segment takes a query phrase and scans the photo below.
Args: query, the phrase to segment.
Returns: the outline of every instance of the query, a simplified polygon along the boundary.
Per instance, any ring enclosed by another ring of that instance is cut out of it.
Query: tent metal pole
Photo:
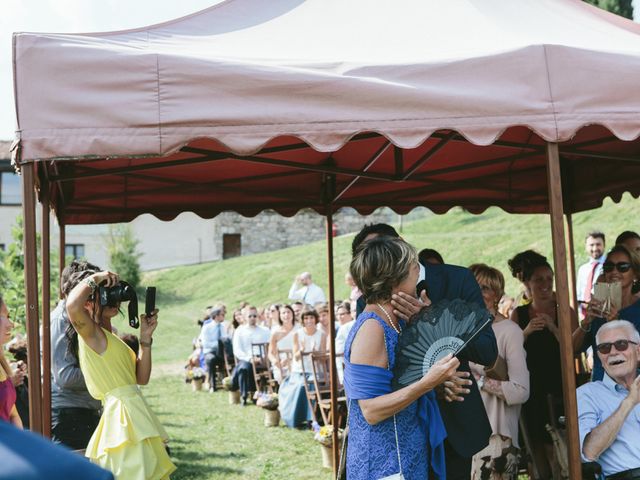
[[[42,218],[41,222],[42,228],[41,240],[42,264],[42,368],[42,398],[43,402],[42,409],[43,433],[45,437],[50,438],[51,434],[51,365],[50,316],[51,295],[50,286],[50,209],[49,186],[48,182],[44,181],[41,186],[41,194]]]
[[[37,259],[36,232],[35,167],[34,162],[21,165],[22,179],[24,229],[24,272],[26,307],[26,322],[28,342],[28,364],[30,430],[43,434],[42,417],[41,375],[38,296]]]
[[[578,307],[577,301],[576,280],[575,255],[574,235],[573,234],[572,216],[569,212],[566,215],[566,241],[568,249],[569,262],[569,286],[571,307],[577,311]]]
[[[576,479],[581,478],[581,465],[579,441],[578,436],[576,386],[574,367],[574,359],[572,341],[572,318],[569,300],[569,281],[567,273],[567,264],[564,226],[562,189],[558,143],[549,143],[547,145],[547,179],[548,183],[551,224],[557,298],[559,318],[561,368],[562,372],[564,405],[565,411],[568,447],[569,473],[569,478]]]
[[[334,270],[333,241],[333,222],[332,209],[331,205],[327,205],[326,216],[326,237],[327,241],[328,279],[329,307],[329,342],[330,364],[330,389],[331,407],[333,427],[332,449],[333,461],[333,477],[337,478],[339,463],[340,444],[338,438],[338,432],[339,426],[337,421],[338,417],[338,405],[337,400],[338,396],[337,387],[336,355],[335,346],[335,311],[334,307],[335,299]]]

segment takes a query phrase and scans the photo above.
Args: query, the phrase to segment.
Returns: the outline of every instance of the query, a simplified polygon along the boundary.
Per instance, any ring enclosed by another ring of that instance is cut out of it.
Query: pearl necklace
[[[395,326],[390,315],[382,305],[378,303],[376,303],[376,304],[380,310],[384,313],[389,321],[390,325],[393,329],[399,335],[401,334],[401,330],[398,322],[398,327]]]

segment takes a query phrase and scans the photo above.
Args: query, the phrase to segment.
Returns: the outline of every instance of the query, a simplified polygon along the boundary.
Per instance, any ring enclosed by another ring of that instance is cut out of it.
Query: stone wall
[[[300,211],[295,217],[284,217],[274,212],[266,211],[252,218],[247,218],[232,212],[226,212],[221,214],[214,219],[218,244],[218,258],[222,258],[223,252],[223,234],[241,234],[241,251],[242,255],[276,250],[324,239],[325,235],[325,217],[311,210]],[[334,221],[337,235],[341,235],[358,231],[367,223],[393,223],[397,221],[397,214],[387,208],[378,209],[371,215],[363,216],[350,208],[343,208],[334,215]]]

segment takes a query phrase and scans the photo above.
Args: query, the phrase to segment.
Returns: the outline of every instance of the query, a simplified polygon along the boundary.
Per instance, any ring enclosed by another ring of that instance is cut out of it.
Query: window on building
[[[0,203],[3,205],[20,205],[22,200],[20,179],[18,175],[12,172],[4,171],[0,173]]]
[[[85,250],[83,244],[65,244],[65,256],[71,256],[75,259],[80,259],[85,258]]]

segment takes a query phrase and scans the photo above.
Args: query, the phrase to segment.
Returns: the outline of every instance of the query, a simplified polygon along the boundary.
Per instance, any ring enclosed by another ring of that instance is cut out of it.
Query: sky
[[[83,32],[120,30],[150,25],[182,16],[201,10],[221,1],[219,0],[36,0],[2,0],[2,7],[0,17],[0,140],[9,140],[13,138],[16,126],[13,96],[12,57],[12,33],[17,31],[40,32]],[[636,21],[640,19],[640,0],[634,0]]]

